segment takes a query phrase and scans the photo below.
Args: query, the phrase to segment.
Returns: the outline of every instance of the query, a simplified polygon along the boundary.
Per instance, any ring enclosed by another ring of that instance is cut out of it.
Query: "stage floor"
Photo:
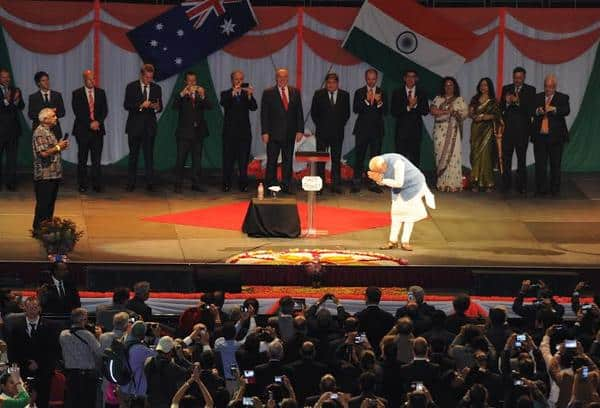
[[[373,251],[406,258],[411,265],[516,266],[598,266],[600,262],[600,174],[564,175],[563,195],[559,198],[540,199],[513,194],[506,197],[499,193],[436,193],[437,209],[431,212],[431,218],[417,224],[413,233],[414,252],[394,251],[379,251],[377,247],[387,241],[389,225],[372,227],[366,222],[367,227],[310,239],[273,239],[249,238],[239,230],[149,221],[145,217],[166,216],[188,211],[215,207],[210,218],[243,218],[243,214],[225,214],[233,208],[244,209],[244,204],[254,193],[221,193],[217,186],[210,187],[208,193],[195,193],[188,190],[181,194],[173,194],[171,185],[163,185],[157,193],[148,193],[140,187],[133,193],[126,193],[120,185],[108,186],[105,192],[80,194],[72,183],[61,186],[55,215],[73,219],[85,234],[71,257],[74,261],[97,262],[187,263],[222,262],[237,254],[254,249],[279,250],[293,248]],[[30,184],[22,184],[18,193],[0,192],[0,260],[23,261],[43,260],[43,252],[38,242],[29,236],[35,199]],[[342,209],[387,212],[390,204],[389,193],[375,194],[364,190],[358,194],[350,194],[347,190],[343,196],[326,193],[318,199],[322,205]],[[305,194],[300,192],[298,199],[303,202]],[[352,224],[350,217],[339,221]]]

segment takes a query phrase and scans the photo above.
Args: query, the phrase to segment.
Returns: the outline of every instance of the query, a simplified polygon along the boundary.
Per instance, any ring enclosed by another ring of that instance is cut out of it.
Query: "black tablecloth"
[[[252,237],[280,237],[295,238],[300,235],[300,221],[296,201],[295,199],[266,199],[260,200],[254,197],[249,204],[242,228],[242,231]]]

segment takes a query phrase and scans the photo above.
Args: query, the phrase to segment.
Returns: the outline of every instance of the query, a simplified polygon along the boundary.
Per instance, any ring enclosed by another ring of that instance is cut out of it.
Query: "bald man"
[[[415,222],[420,221],[428,216],[423,198],[429,208],[435,209],[435,200],[426,183],[425,177],[421,171],[404,156],[394,153],[389,153],[373,157],[369,163],[368,177],[380,186],[390,187],[392,200],[391,211],[391,224],[389,242],[379,249],[398,249],[398,238],[402,228],[402,234],[400,246],[403,250],[411,251],[410,238]]]
[[[282,191],[288,194],[293,192],[292,180],[293,172],[293,158],[295,142],[300,140],[303,136],[304,130],[304,117],[300,91],[288,84],[289,74],[287,69],[281,68],[276,71],[276,86],[264,90],[261,101],[261,110],[260,114],[262,134],[262,140],[266,144],[267,164],[265,182],[268,187],[278,185],[277,176],[277,163],[280,152],[282,157]]]
[[[94,191],[98,192],[102,191],[101,168],[101,158],[105,131],[104,122],[108,113],[108,109],[105,91],[95,86],[95,79],[94,72],[86,69],[82,74],[84,86],[73,91],[72,96],[72,107],[75,117],[72,133],[76,139],[78,147],[78,171],[77,175],[79,187],[79,192],[84,193],[88,190],[88,173],[87,169],[88,157],[91,156],[91,180]]]
[[[560,192],[561,174],[561,161],[564,143],[568,141],[568,130],[565,119],[570,112],[569,96],[556,91],[557,85],[557,78],[553,75],[548,75],[544,81],[544,92],[538,93],[535,100],[534,134],[532,140],[534,147],[536,196],[544,196],[548,193],[547,171],[548,163],[550,168],[550,193],[554,196],[558,196]]]

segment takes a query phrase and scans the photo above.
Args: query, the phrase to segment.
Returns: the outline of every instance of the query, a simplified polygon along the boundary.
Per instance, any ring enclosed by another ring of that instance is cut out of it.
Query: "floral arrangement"
[[[35,238],[39,240],[46,250],[49,255],[65,255],[72,251],[77,243],[83,235],[83,231],[77,231],[76,225],[72,220],[55,217],[41,223],[39,232],[35,234]]]

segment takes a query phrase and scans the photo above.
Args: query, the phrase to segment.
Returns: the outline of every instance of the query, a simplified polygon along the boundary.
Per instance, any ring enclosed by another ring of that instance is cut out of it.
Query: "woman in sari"
[[[462,122],[468,115],[468,109],[464,100],[461,96],[458,84],[454,77],[447,77],[443,79],[441,92],[432,102],[430,110],[435,120],[433,130],[433,135],[436,164],[437,181],[436,186],[439,191],[456,192],[462,190],[462,159],[461,152]]]
[[[469,108],[469,114],[472,119],[470,145],[471,143],[471,152],[470,156],[471,166],[471,188],[475,192],[484,190],[488,192],[493,191],[495,184],[493,169],[494,167],[494,145],[496,142],[496,137],[501,137],[502,121],[500,108],[495,98],[494,86],[490,78],[484,78],[479,81],[476,94],[472,99]]]

